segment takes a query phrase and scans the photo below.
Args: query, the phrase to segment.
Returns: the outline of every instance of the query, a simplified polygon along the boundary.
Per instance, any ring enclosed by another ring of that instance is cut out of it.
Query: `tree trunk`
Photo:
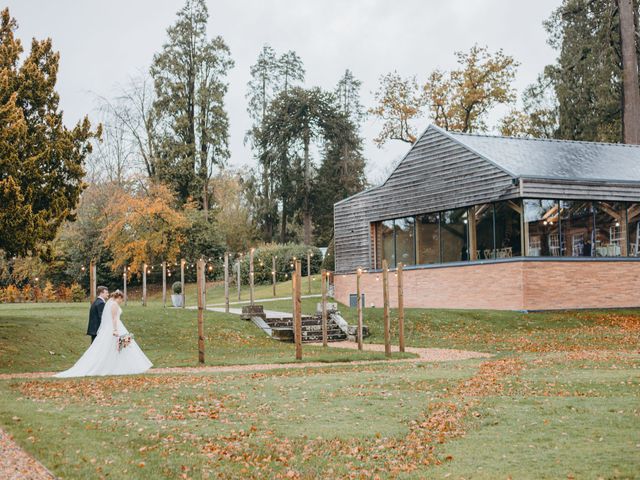
[[[286,228],[287,214],[286,209],[287,207],[286,202],[284,196],[282,199],[282,219],[280,237],[280,242],[284,244],[285,242],[286,244]]]
[[[638,77],[638,60],[636,46],[636,37],[634,21],[634,11],[633,0],[618,0],[622,49],[623,77],[623,135],[624,143],[631,144],[640,144],[640,89]]]

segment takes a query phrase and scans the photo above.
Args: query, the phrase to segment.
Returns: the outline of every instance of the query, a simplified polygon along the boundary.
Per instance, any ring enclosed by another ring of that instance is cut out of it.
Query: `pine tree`
[[[228,118],[223,100],[227,90],[226,75],[233,64],[228,47],[220,35],[212,39],[207,38],[206,30],[209,14],[204,0],[187,0],[186,4],[178,13],[176,23],[167,30],[169,40],[163,47],[161,52],[155,55],[151,69],[156,93],[155,109],[161,127],[159,146],[161,160],[158,168],[160,179],[173,185],[183,203],[192,198],[200,198],[200,204],[206,215],[209,205],[209,180],[214,166],[223,166],[228,156]]]
[[[59,108],[59,96],[55,90],[60,55],[53,50],[51,39],[32,41],[30,51],[21,62],[22,44],[13,34],[18,25],[5,8],[0,15],[0,206],[0,248],[10,255],[23,255],[38,248],[42,243],[52,241],[63,222],[71,217],[83,187],[84,161],[91,150],[91,139],[100,135],[100,129],[92,131],[90,123],[86,117],[71,130],[64,125],[62,112]]]

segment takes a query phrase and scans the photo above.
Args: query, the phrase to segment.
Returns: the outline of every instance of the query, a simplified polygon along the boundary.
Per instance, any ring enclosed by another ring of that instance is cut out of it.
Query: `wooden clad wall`
[[[334,209],[335,249],[336,272],[353,271],[360,266],[371,268],[370,222],[454,208],[519,196],[519,189],[512,176],[435,129],[428,129],[416,143],[383,185],[356,195],[336,204]]]
[[[522,197],[527,198],[562,199],[591,200],[626,201],[636,202],[640,201],[640,185],[632,183],[570,181],[539,179],[525,178],[523,180]]]

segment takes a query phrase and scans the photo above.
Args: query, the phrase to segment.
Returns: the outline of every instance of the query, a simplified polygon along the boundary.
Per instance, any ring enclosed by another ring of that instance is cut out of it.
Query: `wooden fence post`
[[[308,294],[311,294],[311,280],[312,282],[311,275],[311,260],[312,252],[309,250],[307,253],[307,265],[308,285]]]
[[[241,301],[241,263],[239,259],[236,264],[237,268],[237,291],[238,301]]]
[[[96,267],[95,260],[91,260],[90,263],[90,302],[92,303],[96,300],[97,294],[97,290]]]
[[[162,293],[163,307],[166,308],[167,288],[167,262],[163,260],[162,265]]]
[[[185,308],[186,299],[185,286],[185,266],[186,260],[182,257],[180,264],[180,272],[181,278],[180,276],[181,286],[182,308]]]
[[[295,309],[294,326],[294,332],[296,352],[296,360],[302,360],[302,331],[301,308],[301,261],[296,259],[295,268],[294,298]]]
[[[327,285],[326,270],[322,269],[321,274],[321,281],[322,303],[322,342],[324,347],[328,347],[328,329],[327,322],[328,324],[327,311]]]
[[[228,252],[225,252],[224,259],[224,282],[225,304],[225,312],[229,314],[229,256]]]
[[[403,264],[399,263],[397,267],[398,298],[398,317],[399,339],[399,352],[405,352],[404,324],[404,306],[403,283]]]
[[[357,295],[357,334],[358,350],[363,350],[363,319],[362,302],[361,281],[362,269],[358,267],[356,281],[357,279],[357,289],[356,287]]]
[[[142,306],[147,306],[147,265],[145,262],[143,265],[143,269],[142,290]]]
[[[249,274],[250,294],[250,305],[254,305],[254,252],[255,248],[251,248],[250,250],[249,265]]]
[[[390,333],[389,305],[389,297],[388,274],[388,264],[386,259],[382,261],[383,287],[383,301],[384,309],[383,311],[384,327],[385,355],[389,358],[391,356]]]
[[[276,262],[277,256],[273,256],[272,259],[272,278],[273,292],[273,296],[276,297]]]
[[[198,352],[199,362],[202,366],[205,362],[204,325],[205,293],[205,263],[203,259],[197,261],[197,295],[198,317]]]
[[[126,264],[124,268],[123,279],[123,292],[125,307],[127,304],[127,267]]]

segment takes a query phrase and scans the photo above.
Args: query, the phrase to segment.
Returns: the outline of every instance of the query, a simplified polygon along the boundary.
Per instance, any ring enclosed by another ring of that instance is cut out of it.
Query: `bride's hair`
[[[111,293],[110,298],[116,300],[114,299],[120,298],[124,298],[124,296],[123,292],[118,289]]]

